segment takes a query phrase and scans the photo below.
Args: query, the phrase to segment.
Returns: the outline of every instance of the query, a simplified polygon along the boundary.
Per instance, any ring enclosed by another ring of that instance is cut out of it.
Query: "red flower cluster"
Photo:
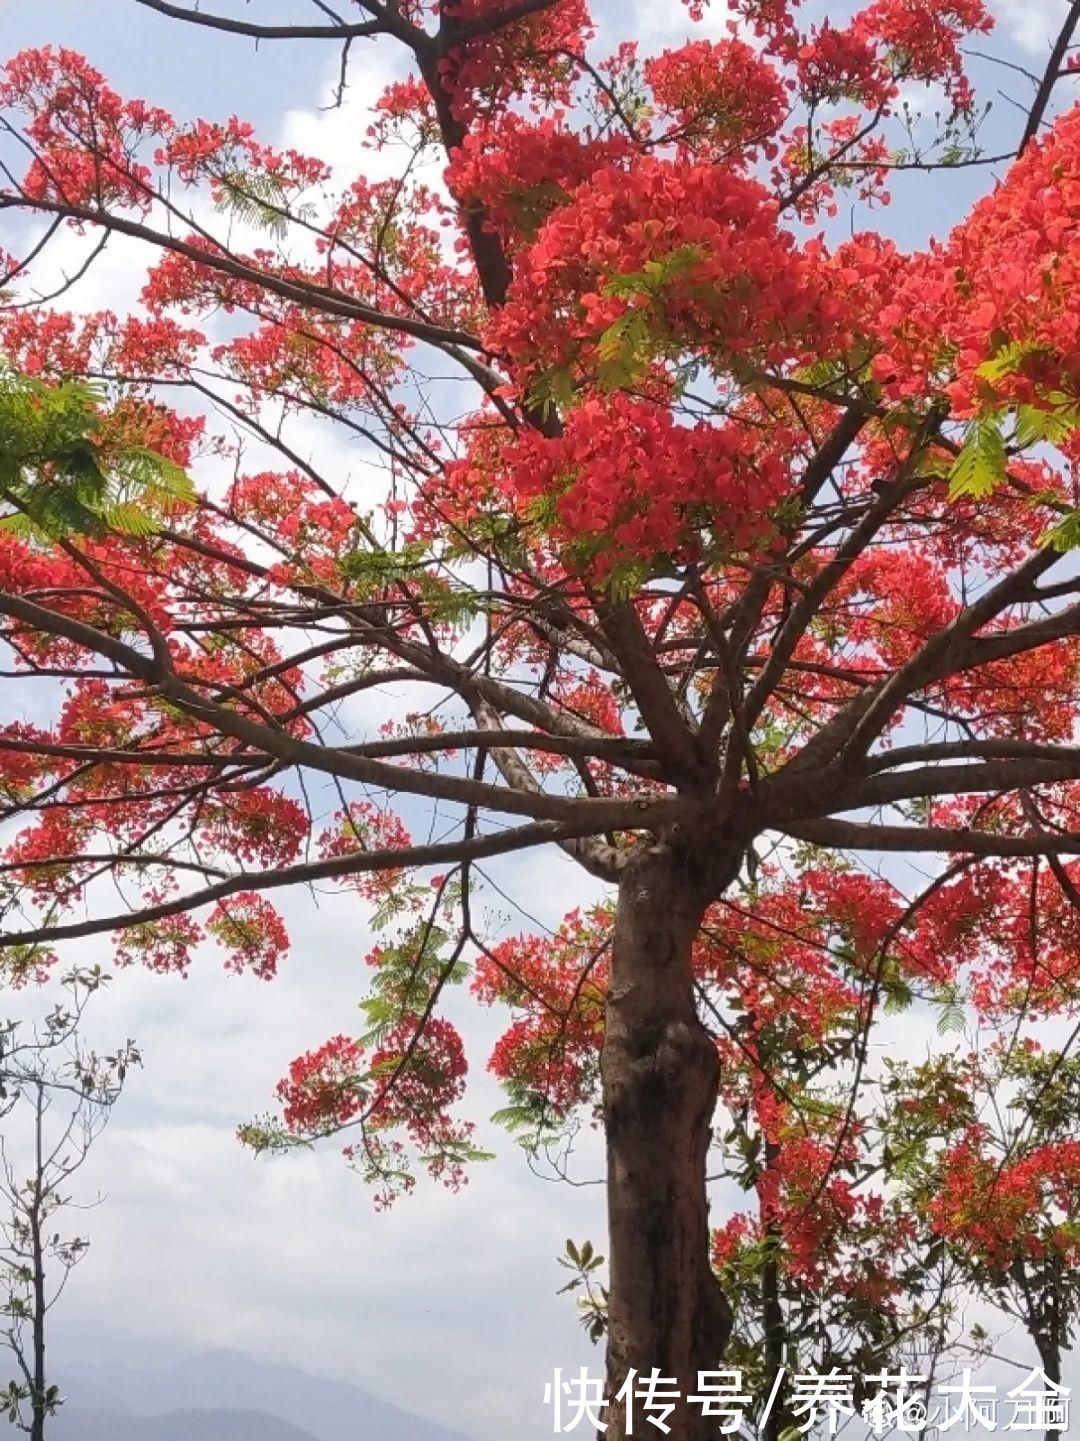
[[[830,292],[818,255],[798,250],[791,235],[780,228],[775,204],[761,185],[719,166],[647,158],[638,161],[630,173],[610,166],[599,170],[573,194],[573,204],[556,209],[519,262],[509,302],[495,317],[488,332],[491,343],[514,360],[517,372],[565,366],[584,382],[592,382],[618,339],[633,340],[632,321],[638,319],[644,353],[706,351],[714,365],[751,360],[763,364],[783,364],[810,347],[843,347],[844,308]]]
[[[277,1095],[283,1105],[285,1124],[296,1132],[316,1132],[344,1125],[355,1118],[362,1108],[364,1093],[361,1082],[367,1071],[363,1048],[356,1042],[343,1035],[339,1035],[292,1061],[286,1078],[278,1084]]]
[[[276,974],[279,961],[289,950],[289,938],[282,919],[265,898],[255,893],[239,893],[216,906],[207,920],[207,930],[227,952],[226,968],[237,973],[248,971],[263,980],[272,979]]]
[[[644,62],[643,72],[660,113],[669,117],[675,124],[667,139],[699,153],[704,150],[730,165],[758,150],[770,159],[775,153],[773,138],[785,118],[789,97],[787,88],[773,67],[745,42],[733,38],[720,42],[696,41]]]
[[[131,158],[142,141],[163,135],[174,123],[167,113],[140,100],[125,101],[106,85],[104,77],[76,52],[50,47],[24,51],[9,60],[0,74],[0,104],[27,115],[26,136],[41,156],[32,161],[23,183],[28,195],[91,209],[119,204],[144,213],[151,207],[155,192],[151,169]]]
[[[551,65],[549,56],[561,53],[580,54],[592,31],[585,0],[557,0],[552,4],[478,34],[453,46],[440,63],[440,81],[449,95],[454,117],[462,123],[501,109],[513,98],[525,94],[534,105],[566,103],[571,99],[569,79],[563,67]],[[484,19],[496,18],[508,8],[501,0],[442,0],[440,12],[461,30]]]
[[[1066,1265],[1075,1265],[1080,1257],[1080,1141],[1033,1146],[1016,1155],[1003,1156],[992,1151],[985,1129],[974,1125],[943,1157],[940,1190],[930,1203],[930,1213],[939,1235],[958,1240],[992,1268],[1005,1273],[1023,1257],[1042,1258],[1051,1247]]]
[[[769,535],[769,514],[788,491],[788,472],[779,454],[762,454],[752,433],[738,425],[678,425],[667,408],[617,394],[605,400],[588,400],[568,415],[563,435],[553,441],[528,434],[505,453],[509,479],[519,507],[527,514],[531,504],[549,503],[553,516],[547,527],[570,565],[586,563],[597,575],[620,562],[659,553],[681,558],[700,553],[710,537],[729,552],[751,549]]]

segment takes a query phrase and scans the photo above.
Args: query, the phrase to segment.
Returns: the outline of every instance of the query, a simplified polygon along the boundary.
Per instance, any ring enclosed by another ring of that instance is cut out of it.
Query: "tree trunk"
[[[1062,1384],[1061,1350],[1056,1340],[1048,1336],[1036,1335],[1036,1341],[1043,1372],[1048,1380],[1058,1386]],[[1061,1429],[1051,1426],[1044,1431],[1044,1441],[1062,1441],[1063,1433]]]
[[[731,1329],[731,1312],[710,1265],[706,1164],[719,1079],[717,1048],[696,1013],[690,951],[707,906],[723,888],[696,857],[659,845],[634,858],[620,880],[601,1072],[606,1133],[610,1266],[606,1441],[654,1433],[641,1402],[632,1405],[616,1399],[631,1370],[646,1379],[656,1367],[682,1398],[666,1421],[673,1441],[715,1441],[717,1423],[684,1399],[697,1393],[698,1372],[719,1366]]]

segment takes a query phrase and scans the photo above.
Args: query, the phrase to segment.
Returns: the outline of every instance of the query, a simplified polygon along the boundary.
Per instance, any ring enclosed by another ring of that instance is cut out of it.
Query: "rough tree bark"
[[[668,843],[644,851],[629,864],[620,881],[602,1064],[603,1098],[607,1145],[607,1185],[610,1263],[606,1441],[620,1441],[628,1434],[627,1405],[615,1399],[630,1369],[647,1378],[654,1369],[676,1381],[682,1397],[696,1393],[698,1371],[718,1367],[731,1330],[731,1311],[710,1266],[706,1165],[719,1080],[717,1049],[696,1012],[690,950],[706,909],[734,875],[718,873],[715,855],[707,861]],[[702,1441],[715,1436],[715,1423],[681,1401],[668,1419],[672,1441]],[[643,1417],[633,1429],[641,1435]]]
[[[1059,1388],[1062,1384],[1062,1350],[1057,1334],[1057,1327],[1051,1323],[1044,1329],[1034,1328],[1033,1335],[1039,1355],[1042,1369],[1046,1379]],[[1063,1441],[1063,1430],[1050,1425],[1045,1431],[1043,1441]]]

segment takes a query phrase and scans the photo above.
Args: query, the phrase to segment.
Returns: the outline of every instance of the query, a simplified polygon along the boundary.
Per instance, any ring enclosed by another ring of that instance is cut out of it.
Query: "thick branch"
[[[786,823],[776,828],[794,839],[829,848],[886,852],[967,854],[977,857],[997,858],[1060,855],[1080,855],[1080,835],[1009,836],[960,828],[892,826],[830,819]]]
[[[986,760],[1026,760],[1055,761],[1080,766],[1080,747],[1041,744],[1037,742],[1013,741],[1002,739],[977,740],[967,739],[962,741],[933,743],[900,747],[870,757],[864,768],[868,774],[876,774],[909,766],[947,760],[981,759]]]
[[[675,821],[678,804],[671,798],[642,797],[637,800],[573,799],[540,793],[528,795],[458,776],[421,773],[304,740],[243,715],[236,710],[201,697],[174,672],[118,640],[77,619],[58,614],[23,598],[0,590],[0,613],[11,615],[43,633],[61,636],[108,658],[153,687],[195,719],[291,766],[310,769],[369,784],[392,793],[404,792],[531,818],[580,823],[587,810],[591,819],[580,833],[644,827]]]
[[[394,850],[373,851],[288,867],[269,872],[243,873],[169,901],[135,911],[18,932],[0,933],[0,949],[68,940],[111,932],[139,923],[150,923],[193,911],[239,893],[277,889],[293,885],[374,872],[456,863],[487,858],[588,833],[586,829],[547,821],[469,839]]]
[[[1027,121],[1018,149],[1021,156],[1037,135],[1049,106],[1055,84],[1060,77],[1060,71],[1080,21],[1080,0],[1073,0],[1052,52]]]
[[[945,795],[967,795],[1009,792],[1028,787],[1080,779],[1080,752],[1070,760],[1054,760],[1038,758],[993,761],[966,765],[930,766],[889,775],[876,776],[847,785],[833,777],[828,777],[826,783],[831,793],[828,805],[829,811],[862,809],[868,807],[892,804],[904,800]]]
[[[788,769],[803,772],[826,765],[843,752],[850,762],[858,762],[913,693],[940,676],[972,663],[974,633],[1021,600],[1028,598],[1037,579],[1061,557],[1048,549],[1035,554],[964,609],[950,623],[937,632],[896,673],[860,693],[809,741]],[[1018,632],[1035,631],[1036,627],[1019,627]]]
[[[388,20],[377,19],[349,24],[344,22],[336,25],[267,25],[208,14],[170,3],[166,0],[135,0],[136,4],[169,18],[231,34],[262,40],[293,39],[328,39],[336,41],[369,37],[390,31]]]
[[[521,758],[516,748],[505,744],[506,740],[514,734],[497,728],[498,717],[482,701],[476,708],[477,720],[484,729],[478,732],[495,738],[490,751],[492,760],[508,785],[513,789],[530,794],[538,794],[542,788],[527,764]],[[561,841],[562,848],[592,874],[603,880],[616,880],[622,859],[614,849],[595,836]]]
[[[645,725],[661,753],[670,759],[672,777],[684,781],[701,775],[703,767],[690,728],[680,711],[673,693],[651,650],[642,621],[629,602],[616,605],[598,605],[599,618],[608,644],[621,663],[624,674]]]

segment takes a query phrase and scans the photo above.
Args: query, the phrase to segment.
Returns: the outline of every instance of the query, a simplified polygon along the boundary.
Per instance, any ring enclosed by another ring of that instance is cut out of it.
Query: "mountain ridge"
[[[460,1432],[418,1416],[346,1382],[313,1375],[292,1364],[261,1362],[239,1351],[218,1350],[186,1357],[161,1367],[74,1364],[65,1368],[62,1390],[69,1397],[56,1428],[56,1441],[470,1441]],[[172,1429],[178,1417],[198,1430],[189,1433]],[[111,1421],[115,1429],[99,1434],[90,1428]],[[278,1434],[269,1423],[290,1428]],[[64,1430],[78,1420],[81,1429]]]
[[[61,1409],[52,1425],[51,1434],[55,1441],[319,1441],[312,1432],[301,1430],[263,1411],[191,1409],[147,1416],[137,1416],[113,1410],[68,1411],[66,1407]]]

